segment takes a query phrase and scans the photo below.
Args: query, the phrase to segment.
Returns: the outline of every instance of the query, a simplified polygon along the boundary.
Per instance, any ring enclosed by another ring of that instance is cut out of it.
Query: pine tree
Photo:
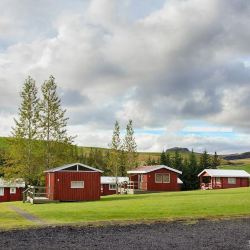
[[[160,164],[162,165],[166,165],[167,167],[167,160],[166,155],[164,151],[162,151],[160,158]]]
[[[216,169],[220,164],[220,159],[218,155],[217,156],[217,152],[216,151],[213,157],[211,165],[212,165],[212,168]]]
[[[172,163],[171,158],[169,152],[166,152],[165,156],[166,154],[166,165],[170,167],[172,167]]]
[[[39,109],[39,100],[37,96],[38,91],[36,87],[35,80],[29,76],[25,81],[22,90],[20,94],[21,98],[21,104],[19,110],[18,118],[14,120],[16,125],[12,128],[12,132],[13,138],[10,142],[10,146],[8,158],[6,165],[10,167],[13,166],[15,174],[12,174],[11,168],[7,169],[7,172],[14,177],[16,173],[19,177],[21,176],[25,179],[27,183],[31,183],[34,184],[38,182],[39,168],[38,169],[39,161],[39,131],[38,127]]]
[[[177,151],[175,151],[175,155],[174,155],[172,167],[181,171],[182,171],[182,162],[183,160],[181,154]]]
[[[205,150],[201,156],[200,159],[200,168],[201,170],[211,168],[210,156],[208,154],[206,150]]]
[[[196,156],[193,150],[189,156],[189,159],[187,164],[184,163],[182,176],[183,184],[183,189],[187,190],[191,190],[199,188],[199,180],[198,175],[200,171],[199,164],[198,166]]]
[[[137,160],[138,156],[137,151],[137,146],[134,135],[133,123],[132,120],[129,120],[129,121],[126,128],[126,133],[124,141],[124,149],[127,155],[127,169],[131,169],[137,166]]]
[[[49,80],[45,81],[42,87],[42,99],[40,103],[40,107],[41,111],[40,116],[41,138],[46,143],[44,144],[45,150],[44,154],[45,160],[45,168],[47,169],[67,160],[68,150],[70,150],[73,138],[68,136],[66,127],[67,125],[68,118],[65,117],[66,110],[63,110],[61,106],[61,101],[57,94],[57,86],[55,82],[55,78],[50,75]],[[57,156],[63,151],[63,159],[61,159]]]

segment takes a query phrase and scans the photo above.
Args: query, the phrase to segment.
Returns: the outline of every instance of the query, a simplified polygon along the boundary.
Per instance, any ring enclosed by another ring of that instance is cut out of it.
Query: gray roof
[[[127,171],[128,174],[134,174],[147,173],[160,169],[164,168],[171,171],[175,172],[179,174],[182,174],[182,172],[173,168],[163,165],[154,165],[150,166],[142,166],[132,170]]]
[[[129,178],[127,177],[121,177],[105,176],[101,176],[101,184],[116,184],[116,182],[119,183],[126,182],[124,181],[128,182],[129,180]]]
[[[76,165],[81,166],[88,169],[93,171],[102,173],[103,171],[100,170],[89,166],[81,163],[72,163],[70,164],[69,164],[58,167],[44,171],[45,173],[48,172],[56,172],[67,169],[67,168],[72,167]]]
[[[11,187],[22,188],[20,187],[24,188],[25,186],[25,181],[24,183],[23,179],[18,178],[20,179],[9,180],[5,180],[2,178],[0,178],[0,185],[1,189],[3,187]]]
[[[217,169],[204,169],[203,171],[198,174],[198,176],[202,175],[205,171],[209,176],[214,177],[235,177],[250,178],[250,174],[243,170],[233,170]]]

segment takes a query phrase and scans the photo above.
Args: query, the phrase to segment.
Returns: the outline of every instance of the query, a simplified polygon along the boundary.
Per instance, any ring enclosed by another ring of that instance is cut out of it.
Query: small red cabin
[[[130,184],[133,183],[134,189],[138,189],[144,191],[179,191],[181,188],[181,181],[178,177],[182,172],[164,165],[156,165],[152,166],[145,166],[137,168],[126,172],[129,174]]]
[[[0,179],[0,202],[14,201],[18,201],[22,200],[22,194],[23,190],[25,187],[25,183],[22,179],[12,180],[8,181],[3,179]]]
[[[243,170],[234,170],[214,169],[204,169],[198,176],[200,180],[200,183],[201,189],[217,189],[232,188],[243,187],[247,187],[249,186],[249,182],[250,174]]]
[[[125,185],[129,182],[129,178],[127,177],[116,177],[102,176],[101,179],[101,194],[102,196],[116,194],[117,185]]]
[[[49,200],[68,201],[86,201],[99,200],[101,191],[100,178],[102,171],[86,165],[79,163],[73,163],[45,171],[46,175],[46,190],[47,196]]]

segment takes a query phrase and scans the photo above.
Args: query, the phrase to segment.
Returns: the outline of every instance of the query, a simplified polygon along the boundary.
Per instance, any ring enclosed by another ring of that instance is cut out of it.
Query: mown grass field
[[[0,203],[0,229],[8,228],[29,226],[33,223],[25,220],[10,209],[9,206],[13,205],[22,209],[31,214],[36,216],[50,224],[85,223],[99,223],[117,221],[129,221],[162,220],[169,220],[184,219],[188,220],[202,218],[218,218],[240,216],[250,216],[250,188],[236,188],[238,189],[217,190],[203,191],[169,192],[149,194],[133,195],[117,195],[103,197],[100,201],[90,202],[74,202],[34,205],[27,203],[23,204],[22,202]]]

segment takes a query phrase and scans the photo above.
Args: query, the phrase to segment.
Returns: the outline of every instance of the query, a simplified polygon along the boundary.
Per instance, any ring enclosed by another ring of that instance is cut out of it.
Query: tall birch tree
[[[65,117],[66,110],[62,109],[61,105],[61,101],[57,94],[57,86],[55,82],[55,78],[50,75],[49,79],[44,82],[42,86],[42,99],[40,103],[40,118],[41,138],[44,142],[44,149],[45,169],[53,167],[63,161],[67,155],[67,150],[71,151],[71,147],[69,148],[74,138],[67,136],[67,122],[69,118]],[[64,157],[61,160],[60,157]]]
[[[12,129],[12,133],[13,137],[10,141],[10,146],[9,155],[7,161],[7,165],[11,167],[6,169],[7,175],[10,171],[10,175],[16,175],[12,173],[14,172],[19,176],[23,177],[29,183],[33,183],[38,181],[39,169],[38,170],[39,146],[39,128],[38,130],[39,124],[39,100],[37,96],[38,91],[34,80],[29,76],[25,81],[22,90],[20,94],[21,100],[21,104],[19,108],[18,118],[14,119],[15,125]]]

